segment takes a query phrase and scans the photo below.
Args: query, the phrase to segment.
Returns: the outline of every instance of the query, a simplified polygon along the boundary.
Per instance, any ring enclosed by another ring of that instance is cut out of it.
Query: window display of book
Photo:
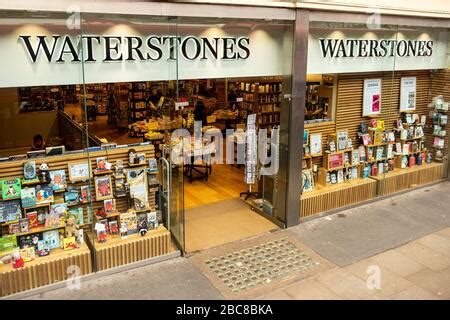
[[[433,136],[431,148],[432,150],[432,160],[440,162],[446,162],[448,157],[447,151],[448,147],[447,128],[448,124],[449,102],[444,101],[442,96],[435,97],[430,105],[431,106],[430,115],[430,123],[433,129]]]

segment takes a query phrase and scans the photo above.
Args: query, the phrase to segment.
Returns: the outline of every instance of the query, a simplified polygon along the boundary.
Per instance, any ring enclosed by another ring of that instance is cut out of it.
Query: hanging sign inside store
[[[416,77],[402,77],[401,79],[400,98],[400,112],[412,111],[416,109]]]
[[[369,116],[376,115],[381,113],[381,79],[365,79],[364,82],[363,110],[363,116]]]

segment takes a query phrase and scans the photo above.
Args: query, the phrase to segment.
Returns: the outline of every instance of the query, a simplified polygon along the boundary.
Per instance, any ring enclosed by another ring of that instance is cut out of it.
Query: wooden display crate
[[[376,180],[378,184],[378,195],[385,195],[411,188],[417,185],[426,184],[443,179],[445,175],[446,167],[444,163],[434,163],[418,165],[411,168],[397,169],[388,173],[377,176],[372,176],[369,178]]]
[[[308,217],[320,213],[343,207],[374,198],[376,196],[377,184],[375,180],[358,178],[353,180],[324,187],[317,185],[316,189],[307,193],[303,193],[301,197],[301,209],[300,218]]]
[[[23,268],[18,269],[14,269],[11,264],[0,266],[0,296],[5,296],[58,282],[66,280],[73,275],[73,270],[69,269],[69,266],[78,266],[80,271],[80,276],[92,273],[91,253],[86,244],[83,244],[80,248],[72,250],[66,251],[62,249],[54,249],[50,251],[50,255],[42,257],[36,257],[36,259],[30,262],[26,262]]]
[[[159,226],[158,230],[151,230],[144,236],[137,234],[128,235],[126,239],[121,239],[120,237],[108,238],[106,242],[100,243],[95,239],[92,247],[96,255],[96,270],[100,271],[143,260],[170,253],[171,243],[171,236],[169,231],[163,226]],[[90,238],[89,241],[93,242]]]

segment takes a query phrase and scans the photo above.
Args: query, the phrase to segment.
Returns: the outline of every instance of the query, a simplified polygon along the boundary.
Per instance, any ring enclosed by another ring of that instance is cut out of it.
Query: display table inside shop
[[[300,218],[308,217],[317,214],[371,199],[376,196],[377,186],[377,182],[372,179],[367,179],[360,178],[333,185],[329,185],[325,187],[318,184],[316,188],[313,190],[305,192],[301,195],[301,209]]]
[[[15,270],[11,264],[5,265],[0,265],[0,296],[4,296],[35,288],[65,280],[72,276],[74,271],[68,268],[71,266],[79,266],[80,276],[91,273],[92,272],[91,253],[85,242],[80,248],[66,251],[62,249],[53,249],[48,256],[36,257],[34,261],[25,262],[24,267]]]
[[[378,182],[378,195],[386,195],[410,188],[415,186],[429,183],[443,179],[446,171],[446,165],[442,163],[433,162],[429,164],[415,165],[417,166],[400,169],[396,169],[385,174],[381,174],[377,176],[371,176],[370,178]]]
[[[94,239],[93,248],[96,254],[96,270],[99,271],[135,262],[170,253],[171,243],[171,237],[170,233],[165,227],[160,225],[157,230],[150,230],[143,237],[138,233],[132,234],[123,239],[120,236],[108,237],[106,242],[101,243]]]
[[[191,146],[189,152],[185,154],[185,159],[189,159],[189,163],[184,165],[184,174],[191,184],[195,180],[203,180],[207,181],[209,176],[212,172],[211,158],[215,153],[215,144],[207,139],[204,139],[201,146],[197,146],[194,140],[191,141]],[[196,159],[199,158],[201,157],[201,159]]]

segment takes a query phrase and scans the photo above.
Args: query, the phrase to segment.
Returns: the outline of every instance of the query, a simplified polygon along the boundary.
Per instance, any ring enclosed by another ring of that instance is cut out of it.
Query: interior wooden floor
[[[212,174],[207,181],[199,180],[189,183],[187,179],[184,180],[185,226],[186,251],[191,252],[202,250],[223,244],[257,235],[278,228],[276,225],[251,210],[249,206],[239,198],[240,192],[246,191],[248,187],[244,180],[244,169],[226,164],[222,165],[213,165]],[[107,116],[97,116],[96,121],[89,121],[89,130],[98,137],[120,144],[140,142],[143,138],[130,138],[127,132],[118,131],[116,126],[107,124]],[[82,121],[79,104],[66,105],[65,112],[74,116],[76,121]]]
[[[244,180],[244,172],[242,168],[238,169],[236,166],[221,164],[214,164],[212,167],[212,175],[208,177],[208,181],[198,180],[191,183],[186,179],[184,181],[184,196],[185,208],[191,208],[204,205],[223,200],[238,198],[240,193],[248,190]]]

